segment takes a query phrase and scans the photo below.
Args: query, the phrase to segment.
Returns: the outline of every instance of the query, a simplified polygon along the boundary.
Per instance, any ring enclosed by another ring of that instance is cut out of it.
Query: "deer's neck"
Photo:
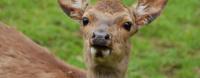
[[[97,67],[98,68],[88,70],[88,78],[124,78],[124,74],[122,73],[123,72],[112,68],[107,67],[109,68],[106,67],[101,66]]]
[[[104,64],[98,64],[93,67],[88,67],[88,69],[87,78],[125,78],[125,74],[127,70],[129,58],[129,56],[128,56],[121,61],[121,62],[114,64],[113,64],[109,66],[109,64],[107,67],[106,63]]]
[[[85,47],[85,58],[87,69],[87,78],[125,78],[125,74],[127,71],[128,64],[129,60],[130,52],[130,44],[128,44],[124,46],[117,47],[117,49],[113,49],[112,53],[111,55],[101,59],[96,58],[90,53],[90,49],[87,47]],[[117,54],[118,53],[120,54]]]

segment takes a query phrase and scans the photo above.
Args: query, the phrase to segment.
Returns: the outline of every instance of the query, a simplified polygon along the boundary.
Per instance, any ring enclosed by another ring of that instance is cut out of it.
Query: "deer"
[[[130,54],[131,49],[130,38],[131,37],[138,32],[140,28],[145,26],[145,25],[149,24],[153,21],[160,15],[164,8],[167,3],[167,0],[138,0],[137,3],[130,7],[124,5],[121,0],[97,0],[97,2],[93,5],[92,6],[89,0],[58,0],[59,4],[66,15],[80,23],[80,31],[83,39],[84,47],[84,55],[86,67],[87,78],[125,78],[128,66]]]
[[[0,23],[0,78],[125,78],[128,66],[130,54],[131,45],[129,40],[131,36],[132,36],[143,26],[150,23],[157,17],[158,17],[164,8],[168,0],[138,0],[138,4],[131,7],[127,7],[122,4],[120,0],[101,0],[96,3],[96,5],[89,5],[89,0],[58,0],[61,7],[68,16],[75,20],[79,21],[81,24],[80,29],[83,37],[84,43],[84,50],[85,62],[87,69],[86,71],[79,68],[77,68],[65,63],[61,60],[57,58],[52,54],[45,48],[32,41],[32,40],[16,30],[16,29],[8,27],[7,25]]]
[[[42,47],[34,42],[30,39],[20,32],[19,32],[14,28],[12,28],[2,23],[0,23],[0,78],[86,78],[86,74],[84,70],[75,67],[65,63],[61,60],[56,57],[52,54],[46,48]]]

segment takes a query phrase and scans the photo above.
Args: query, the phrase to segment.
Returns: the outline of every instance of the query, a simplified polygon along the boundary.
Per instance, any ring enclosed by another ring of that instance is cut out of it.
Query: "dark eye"
[[[123,25],[124,29],[128,30],[129,32],[131,29],[132,23],[130,22],[125,22]]]
[[[82,20],[82,22],[84,26],[88,25],[89,21],[90,20],[86,17],[83,17]]]

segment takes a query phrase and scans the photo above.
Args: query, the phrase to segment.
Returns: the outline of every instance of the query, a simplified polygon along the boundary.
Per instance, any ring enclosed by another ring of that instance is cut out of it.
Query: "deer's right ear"
[[[81,20],[82,18],[82,14],[83,16],[84,11],[88,5],[88,0],[58,0],[59,4],[65,13],[70,17],[75,20]]]

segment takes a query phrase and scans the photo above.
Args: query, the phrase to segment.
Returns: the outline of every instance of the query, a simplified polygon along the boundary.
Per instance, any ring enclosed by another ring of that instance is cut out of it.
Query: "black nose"
[[[110,40],[110,35],[108,33],[104,32],[94,32],[92,36],[92,41],[94,46],[106,46],[107,45],[109,40]]]

